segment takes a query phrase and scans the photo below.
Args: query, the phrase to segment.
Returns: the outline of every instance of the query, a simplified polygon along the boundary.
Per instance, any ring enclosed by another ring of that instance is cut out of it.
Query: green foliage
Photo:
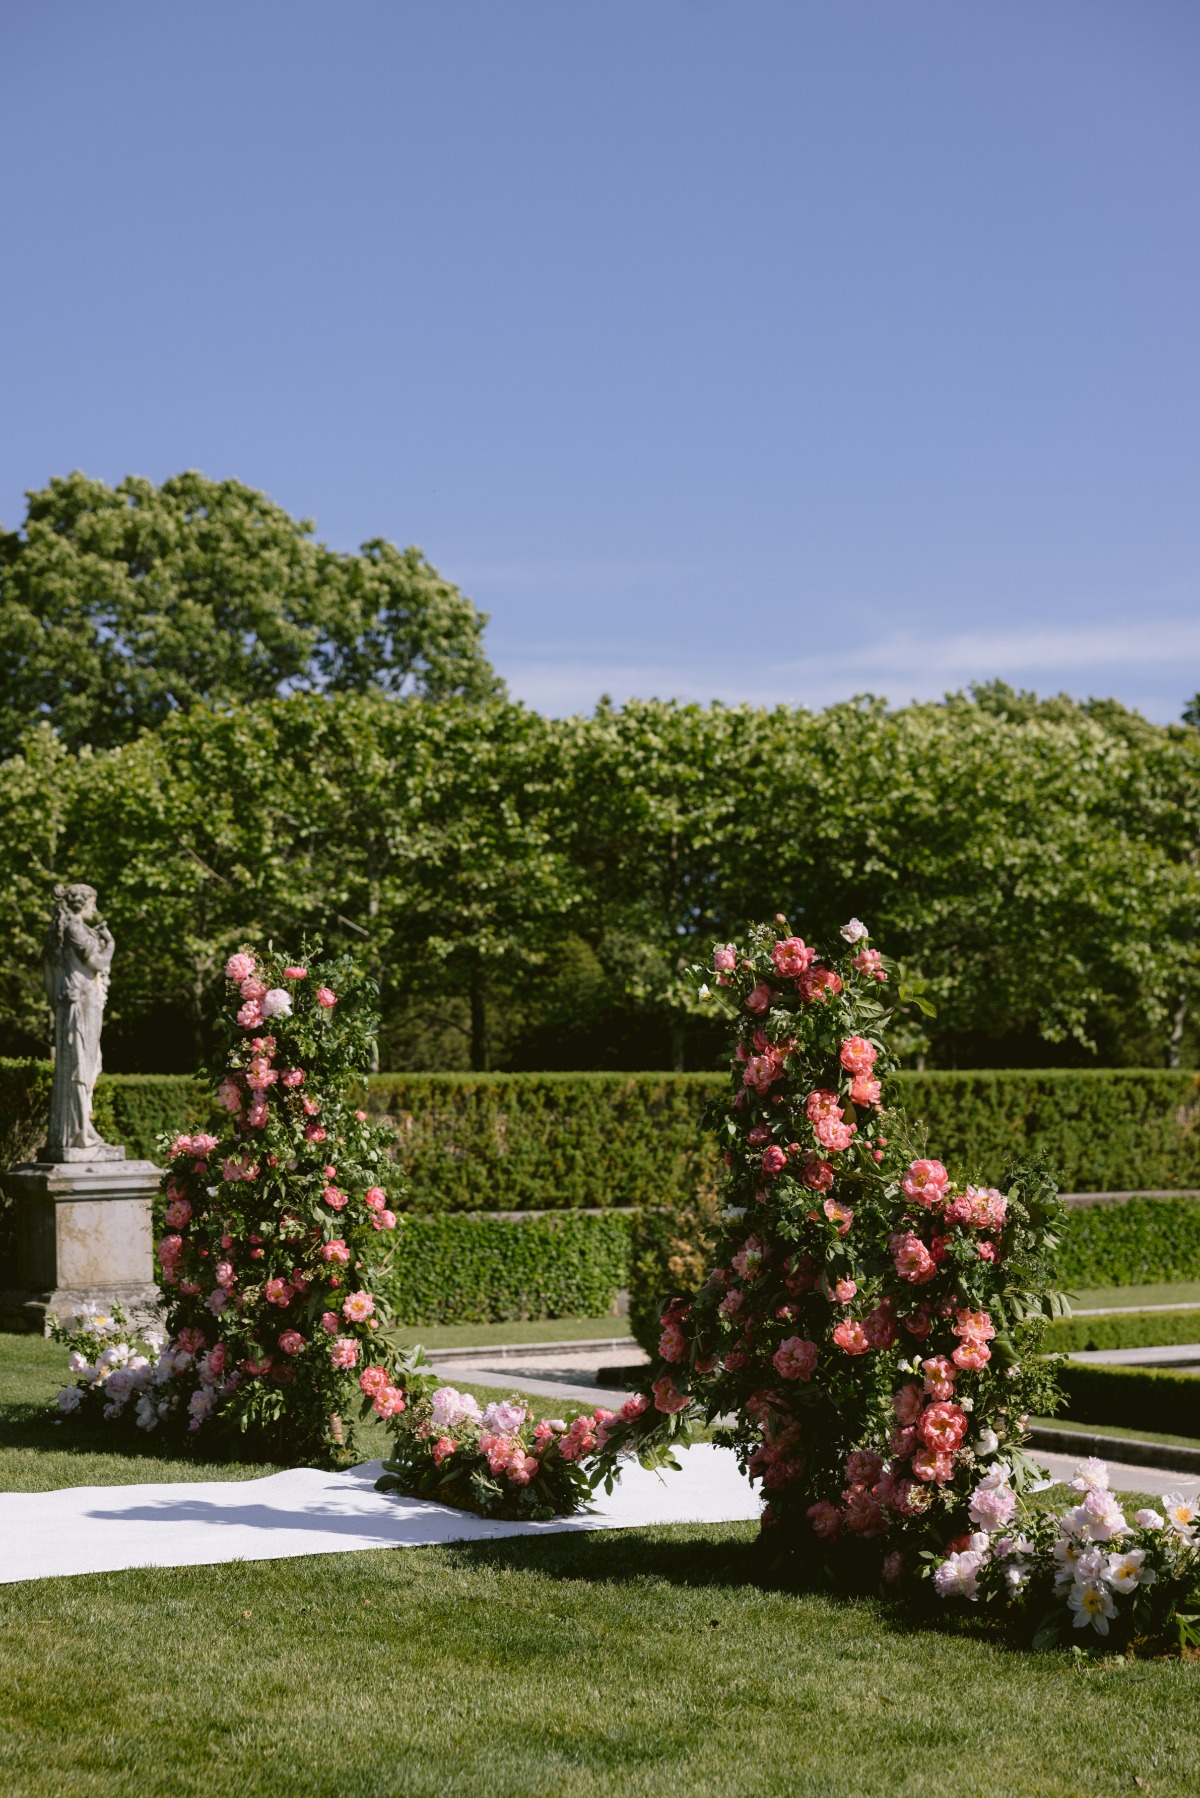
[[[314,932],[353,939],[382,988],[381,1062],[394,1067],[705,1067],[718,1053],[715,1013],[682,982],[681,968],[757,916],[785,909],[808,934],[826,934],[855,912],[897,950],[914,1003],[897,1046],[947,1066],[1195,1059],[1200,945],[1192,929],[1200,894],[1200,731],[1154,726],[1115,707],[1032,702],[996,691],[891,712],[875,702],[810,712],[639,702],[586,719],[549,720],[464,686],[468,696],[400,703],[378,691],[294,694],[233,705],[195,700],[135,741],[70,754],[48,725],[27,732],[0,772],[0,1041],[11,1051],[43,1048],[47,1029],[37,958],[51,881],[86,877],[99,891],[119,945],[105,1042],[111,1066],[196,1067],[219,1002],[219,966],[235,940]],[[322,678],[365,686],[374,649],[333,658]],[[104,718],[158,713],[134,680],[104,702]],[[37,555],[74,566],[81,553],[71,535],[49,532]],[[276,519],[250,536],[284,532],[280,558],[319,550]],[[96,506],[105,529],[132,530],[137,505]],[[9,713],[18,722],[37,713],[38,679],[24,682]],[[108,674],[71,692],[86,712],[118,677]],[[278,668],[255,662],[253,692],[273,693]],[[239,656],[235,632],[214,628],[203,640]],[[170,651],[145,678],[183,680]],[[13,631],[29,608],[20,594],[4,612]],[[454,682],[430,677],[421,693],[448,694]],[[318,587],[322,607],[337,600],[337,580]],[[55,721],[74,743],[70,707]]]
[[[1058,1381],[1064,1396],[1063,1415],[1073,1423],[1137,1425],[1146,1430],[1192,1437],[1200,1436],[1200,1375],[1153,1369],[1066,1362],[1059,1368]]]
[[[1190,1280],[1200,1277],[1200,1201],[1182,1198],[1169,1200],[1134,1199],[1124,1203],[1077,1208],[1071,1212],[1060,1259],[1061,1278],[1068,1289]]]
[[[381,1285],[397,1325],[498,1321],[600,1315],[609,1310],[628,1275],[629,1231],[626,1218],[568,1215],[520,1220],[457,1216],[413,1216],[404,1220],[401,1250]]]
[[[1046,1322],[1043,1346],[1047,1353],[1069,1353],[1086,1350],[1117,1349],[1192,1343],[1200,1339],[1200,1309],[1181,1309],[1172,1311],[1126,1311],[1091,1317],[1057,1318]]]
[[[285,686],[491,697],[499,687],[479,644],[485,620],[418,552],[373,539],[356,555],[339,555],[311,539],[313,528],[234,479],[216,483],[190,471],[161,485],[131,476],[112,489],[77,472],[29,495],[24,535],[0,534],[0,754],[13,752],[22,726],[49,717],[67,745],[105,747],[128,741],[143,727],[203,702],[236,703],[269,697]]]

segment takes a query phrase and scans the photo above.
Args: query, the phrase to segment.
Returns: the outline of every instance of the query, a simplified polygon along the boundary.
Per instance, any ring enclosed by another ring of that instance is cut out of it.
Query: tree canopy
[[[192,471],[155,485],[131,476],[112,488],[77,472],[29,495],[23,530],[0,533],[0,756],[15,750],[23,727],[47,719],[68,746],[112,747],[198,703],[240,704],[300,689],[487,700],[503,690],[481,648],[485,617],[419,551],[372,538],[355,554],[339,554],[313,538],[314,523],[297,518],[236,480],[212,481]]]

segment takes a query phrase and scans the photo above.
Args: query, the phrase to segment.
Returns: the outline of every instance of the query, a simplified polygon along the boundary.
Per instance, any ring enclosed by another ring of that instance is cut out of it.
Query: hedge
[[[414,1210],[563,1209],[689,1200],[712,1177],[715,1157],[699,1129],[704,1102],[724,1088],[721,1074],[534,1073],[530,1074],[383,1074],[370,1078],[368,1110],[397,1125],[397,1157],[411,1179]],[[893,1077],[897,1101],[927,1128],[931,1149],[953,1168],[994,1178],[1013,1155],[1044,1152],[1059,1171],[1066,1191],[1200,1188],[1200,1074],[1191,1071],[1122,1069],[903,1073]],[[156,1135],[197,1122],[206,1109],[203,1092],[190,1076],[120,1075],[102,1077],[97,1090],[97,1122],[139,1156],[153,1156]],[[7,1165],[34,1146],[48,1093],[47,1063],[0,1061],[0,1164]]]
[[[1065,1395],[1061,1413],[1072,1422],[1139,1428],[1148,1432],[1200,1438],[1200,1375],[1120,1366],[1066,1363],[1058,1371],[1059,1383]]]
[[[1079,1351],[1175,1345],[1200,1341],[1200,1308],[1166,1311],[1127,1311],[1091,1317],[1056,1318],[1046,1323],[1043,1344],[1044,1352],[1069,1354]]]
[[[483,1322],[602,1315],[610,1311],[626,1280],[629,1251],[628,1219],[621,1216],[550,1216],[519,1221],[492,1218],[411,1216],[405,1220],[392,1272],[383,1284],[399,1324]]]

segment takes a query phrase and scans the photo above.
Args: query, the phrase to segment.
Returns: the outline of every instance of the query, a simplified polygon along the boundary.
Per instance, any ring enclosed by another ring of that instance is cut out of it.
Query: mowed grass
[[[396,1330],[397,1337],[406,1344],[421,1344],[428,1348],[477,1347],[500,1345],[554,1344],[572,1341],[593,1341],[619,1338],[633,1340],[628,1318],[624,1316],[606,1315],[598,1318],[541,1320],[537,1321],[450,1325],[404,1326]]]
[[[141,1570],[0,1586],[0,1794],[13,1798],[430,1798],[444,1794],[585,1798],[647,1794],[912,1794],[912,1798],[1123,1793],[1191,1794],[1200,1788],[1200,1666],[1176,1661],[1080,1665],[1071,1655],[1027,1656],[954,1624],[914,1627],[883,1605],[780,1591],[763,1579],[749,1524],[590,1534],[191,1568]],[[35,1339],[0,1337],[0,1368],[7,1404],[0,1453],[0,1483],[41,1490],[51,1485],[255,1476],[271,1469],[88,1446],[44,1418],[61,1375],[62,1350]]]
[[[1153,1305],[1175,1305],[1200,1304],[1200,1282],[1177,1282],[1094,1289],[1082,1289],[1069,1295],[1073,1310],[1136,1309]]]
[[[436,1795],[821,1794],[1001,1795],[1192,1794],[1200,1787],[1200,1669],[1176,1662],[1076,1666],[1067,1654],[1034,1657],[951,1631],[909,1629],[873,1602],[843,1603],[771,1590],[758,1582],[750,1526],[718,1526],[315,1557],[281,1562],[101,1575],[0,1587],[0,1790],[12,1798],[314,1798],[424,1798]]]

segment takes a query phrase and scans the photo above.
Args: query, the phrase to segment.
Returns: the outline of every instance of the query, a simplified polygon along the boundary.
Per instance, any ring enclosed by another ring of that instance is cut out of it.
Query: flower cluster
[[[1018,1613],[1033,1622],[1035,1646],[1050,1646],[1081,1632],[1088,1646],[1119,1647],[1159,1639],[1200,1572],[1200,1509],[1179,1493],[1164,1498],[1161,1509],[1140,1508],[1131,1521],[1109,1485],[1107,1466],[1097,1458],[1083,1461],[1070,1485],[1080,1501],[1065,1511],[1034,1510],[1014,1485],[1014,1469],[998,1458],[972,1492],[968,1509],[973,1529],[947,1543],[942,1555],[928,1558],[934,1591],[943,1599],[962,1599],[997,1611]]]
[[[403,1492],[493,1517],[538,1520],[569,1514],[585,1506],[592,1488],[590,1465],[616,1420],[616,1414],[600,1408],[568,1422],[558,1419],[534,1422],[525,1401],[516,1396],[481,1408],[473,1397],[447,1385],[415,1401],[394,1425],[395,1450],[377,1484],[378,1490]]]
[[[1034,1354],[1040,1316],[1053,1307],[1052,1259],[1060,1210],[1053,1183],[1037,1169],[1016,1170],[1004,1189],[953,1179],[885,1100],[885,1079],[896,1063],[888,1044],[888,965],[857,918],[846,925],[834,953],[804,942],[779,921],[754,931],[747,946],[719,945],[708,972],[735,1025],[728,1100],[711,1114],[724,1154],[723,1208],[714,1264],[693,1290],[668,1297],[645,1413],[610,1437],[609,1453],[632,1447],[650,1463],[700,1415],[734,1414],[737,1426],[725,1434],[765,1493],[764,1529],[788,1553],[822,1545],[822,1565],[860,1581],[864,1568],[908,1566],[961,1519],[986,1454],[1020,1442],[1023,1413],[1054,1408],[1052,1370]]]
[[[156,1358],[121,1374],[137,1405],[120,1403],[107,1372],[105,1418],[133,1415],[138,1426],[196,1432],[232,1426],[277,1451],[306,1455],[348,1450],[348,1412],[364,1394],[366,1409],[388,1418],[403,1408],[403,1374],[379,1335],[387,1320],[378,1287],[399,1227],[393,1199],[398,1187],[384,1131],[372,1128],[347,1095],[366,1058],[370,1030],[369,985],[345,959],[323,964],[242,950],[227,961],[226,1043],[213,1074],[219,1130],[182,1134],[161,1146],[167,1164],[159,1206],[158,1275],[167,1308],[168,1340]]]

